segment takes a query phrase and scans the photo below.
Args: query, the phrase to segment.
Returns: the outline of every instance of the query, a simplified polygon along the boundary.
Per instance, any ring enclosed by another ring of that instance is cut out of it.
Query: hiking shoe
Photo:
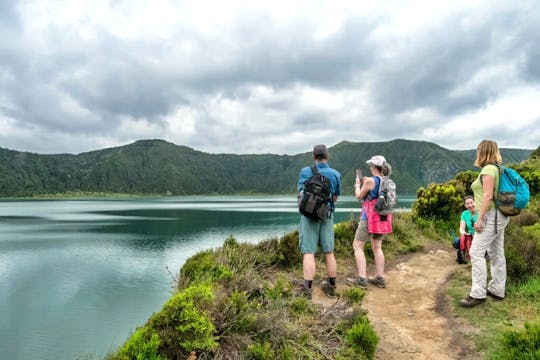
[[[491,297],[492,298],[497,301],[503,301],[504,299],[505,298],[494,294],[488,290],[487,291],[487,296]]]
[[[483,303],[487,300],[485,299],[479,299],[469,296],[466,298],[461,300],[459,304],[461,307],[470,308],[474,307]]]
[[[347,277],[346,279],[346,283],[351,286],[355,286],[365,290],[366,288],[367,290],[368,283],[366,278],[361,277],[357,277],[351,278],[353,277]]]
[[[298,297],[304,297],[311,301],[312,298],[312,290],[308,288],[304,287],[304,285],[303,285],[295,292],[295,296]]]
[[[321,281],[321,288],[328,298],[335,299],[336,297],[336,292],[335,294],[336,286],[335,286],[330,285],[327,281],[323,281],[322,283]]]
[[[368,277],[368,279],[367,279],[369,283],[375,285],[380,288],[385,288],[386,286],[385,279],[381,276],[377,276],[375,277]]]

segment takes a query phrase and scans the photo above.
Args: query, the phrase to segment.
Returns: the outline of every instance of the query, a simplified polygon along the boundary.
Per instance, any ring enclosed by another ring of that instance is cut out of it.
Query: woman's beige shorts
[[[368,239],[375,240],[382,240],[384,236],[384,234],[369,234],[368,231],[368,226],[367,221],[361,220],[363,221],[359,221],[357,229],[355,235],[354,239],[360,241],[367,241]]]

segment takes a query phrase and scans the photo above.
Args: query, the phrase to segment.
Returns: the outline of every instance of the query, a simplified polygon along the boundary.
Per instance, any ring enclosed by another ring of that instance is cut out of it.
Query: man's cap
[[[315,145],[313,149],[313,155],[316,156],[328,156],[328,150],[326,146],[322,144],[318,144],[320,145]]]
[[[370,159],[365,162],[369,165],[382,166],[386,163],[386,159],[381,155],[375,155]]]

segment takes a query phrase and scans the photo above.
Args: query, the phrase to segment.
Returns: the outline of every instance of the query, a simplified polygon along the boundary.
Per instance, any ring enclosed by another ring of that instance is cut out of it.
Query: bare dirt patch
[[[416,359],[478,359],[479,355],[463,335],[465,332],[464,325],[455,319],[445,289],[446,284],[457,265],[454,252],[443,249],[433,249],[396,260],[388,266],[386,277],[387,286],[384,290],[370,285],[362,306],[367,311],[368,317],[380,338],[374,359],[390,359],[395,360]],[[336,300],[327,299],[320,290],[314,288],[313,301],[327,307],[334,305]],[[338,276],[338,291],[345,286],[344,277]]]

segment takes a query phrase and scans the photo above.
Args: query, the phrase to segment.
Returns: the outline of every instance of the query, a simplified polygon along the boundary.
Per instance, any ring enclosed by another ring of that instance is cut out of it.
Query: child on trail
[[[464,198],[464,205],[466,209],[462,212],[460,220],[460,246],[459,250],[464,254],[466,254],[466,259],[470,260],[470,256],[469,254],[475,230],[474,229],[474,225],[478,218],[478,213],[475,206],[474,197],[469,195]],[[463,258],[463,263],[466,263],[465,258]]]

